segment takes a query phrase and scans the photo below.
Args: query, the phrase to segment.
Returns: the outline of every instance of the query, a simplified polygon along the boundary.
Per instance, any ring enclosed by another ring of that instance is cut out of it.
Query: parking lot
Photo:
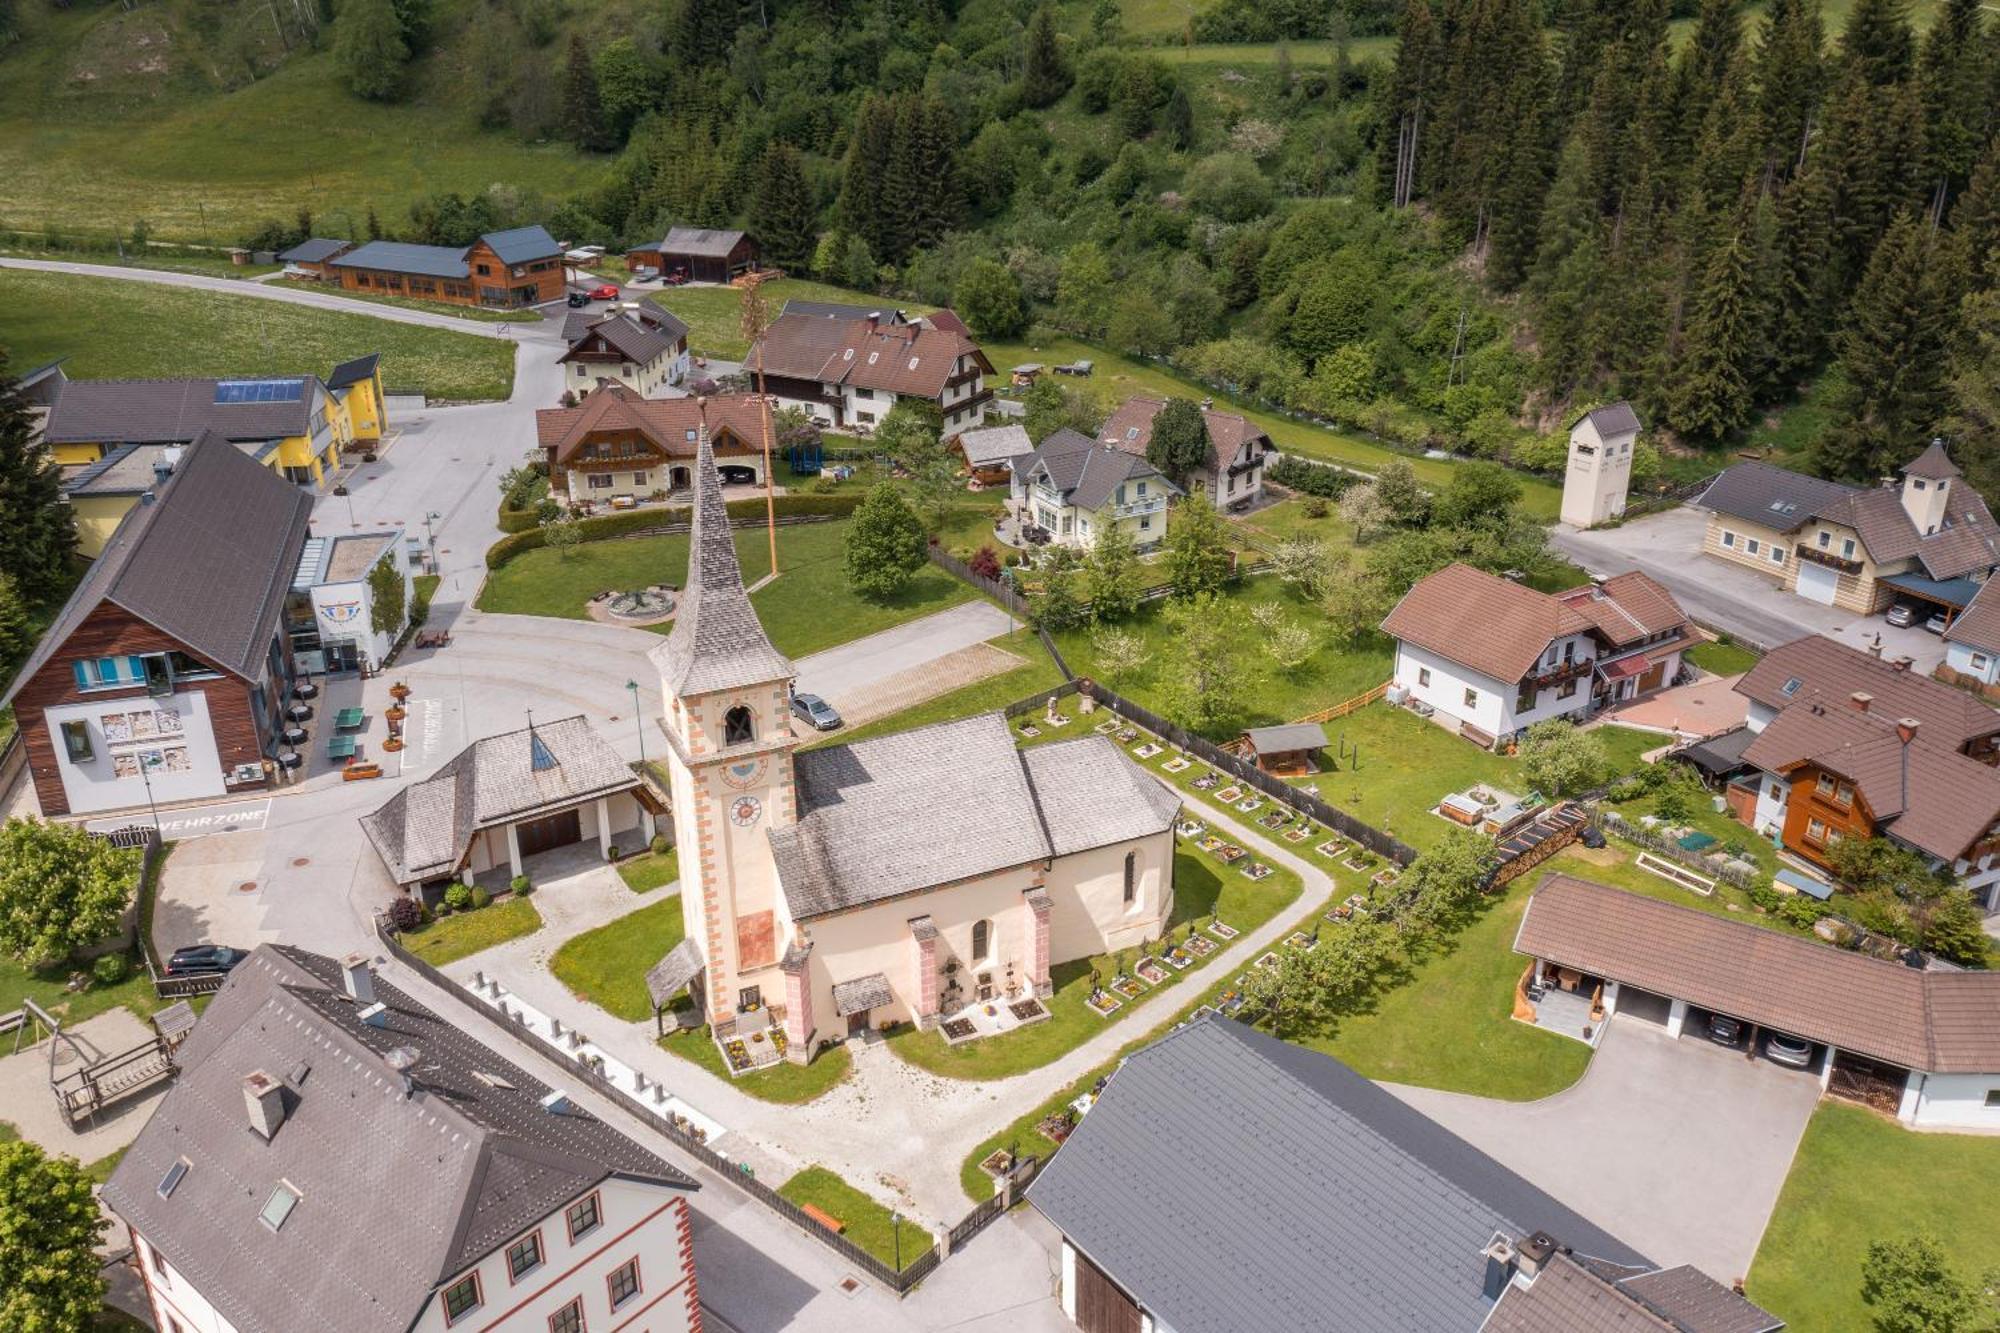
[[[1583,1079],[1567,1090],[1536,1102],[1512,1103],[1415,1088],[1391,1087],[1397,1095],[1662,1264],[1692,1263],[1724,1284],[1746,1275],[1820,1091],[1818,1077],[1712,1044],[1694,1032],[1677,1041],[1643,1004],[1628,1012],[1621,997],[1620,1013],[1612,1020]]]

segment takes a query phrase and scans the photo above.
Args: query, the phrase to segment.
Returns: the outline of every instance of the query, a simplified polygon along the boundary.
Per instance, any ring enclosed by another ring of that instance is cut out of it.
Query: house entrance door
[[[861,1010],[848,1015],[847,1022],[847,1032],[850,1037],[865,1034],[869,1029],[869,1010]]]
[[[578,810],[572,809],[542,818],[525,821],[518,825],[518,839],[521,856],[528,856],[581,841],[580,814]]]

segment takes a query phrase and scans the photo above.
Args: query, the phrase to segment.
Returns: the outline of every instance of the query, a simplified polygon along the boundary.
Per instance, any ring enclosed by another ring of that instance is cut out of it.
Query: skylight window
[[[1801,678],[1793,677],[1787,680],[1781,688],[1781,693],[1788,697],[1794,695],[1801,687],[1803,683]]]
[[[274,1232],[280,1231],[302,1196],[286,1182],[281,1181],[274,1189],[259,1215],[263,1224]]]
[[[474,1070],[472,1075],[482,1083],[492,1088],[504,1090],[512,1090],[514,1085],[501,1076],[483,1071]]]
[[[914,371],[918,369],[920,357],[912,356],[909,360],[908,369]]]
[[[157,1191],[162,1199],[170,1198],[178,1186],[191,1168],[191,1162],[183,1156],[169,1167],[159,1183]]]
[[[876,364],[879,358],[879,352],[870,352],[868,359],[868,364],[872,365]]]

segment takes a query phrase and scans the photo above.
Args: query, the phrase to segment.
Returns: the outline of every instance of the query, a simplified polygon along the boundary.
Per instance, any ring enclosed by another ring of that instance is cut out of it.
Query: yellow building
[[[233,379],[74,380],[65,384],[48,418],[44,438],[65,475],[64,490],[76,513],[80,553],[95,558],[125,513],[172,471],[181,447],[205,430],[216,431],[245,453],[294,482],[319,489],[333,485],[342,449],[381,440],[388,423],[378,355],[372,354],[337,365],[328,376]]]

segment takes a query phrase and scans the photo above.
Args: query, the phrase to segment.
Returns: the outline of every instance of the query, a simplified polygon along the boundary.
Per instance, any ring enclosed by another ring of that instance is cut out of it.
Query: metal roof
[[[1495,1236],[1547,1231],[1575,1250],[1623,1265],[1651,1267],[1638,1251],[1336,1060],[1207,1014],[1128,1057],[1080,1124],[1031,1184],[1026,1196],[1076,1247],[1164,1326],[1182,1333],[1236,1333],[1244,1329],[1476,1329],[1491,1308],[1483,1250]]]
[[[538,224],[484,234],[480,239],[505,263],[512,265],[559,256],[562,250],[545,228]]]
[[[672,227],[655,248],[664,254],[679,254],[707,258],[727,258],[729,254],[744,238],[745,233],[739,230],[725,230],[701,228]]]
[[[291,248],[280,253],[277,257],[282,263],[323,263],[351,248],[354,244],[346,239],[310,238]]]
[[[1616,436],[1637,433],[1643,428],[1630,402],[1622,401],[1598,407],[1584,414],[1578,422],[1588,421],[1602,440]]]
[[[1328,743],[1323,727],[1317,723],[1294,723],[1248,729],[1244,734],[1255,752],[1265,754],[1323,748]]]
[[[450,279],[465,279],[469,274],[465,248],[387,241],[371,241],[333,260],[334,267],[413,274]]]
[[[1782,532],[1794,531],[1822,511],[1850,497],[1856,488],[1808,476],[1764,462],[1742,462],[1724,470],[1692,504]]]

